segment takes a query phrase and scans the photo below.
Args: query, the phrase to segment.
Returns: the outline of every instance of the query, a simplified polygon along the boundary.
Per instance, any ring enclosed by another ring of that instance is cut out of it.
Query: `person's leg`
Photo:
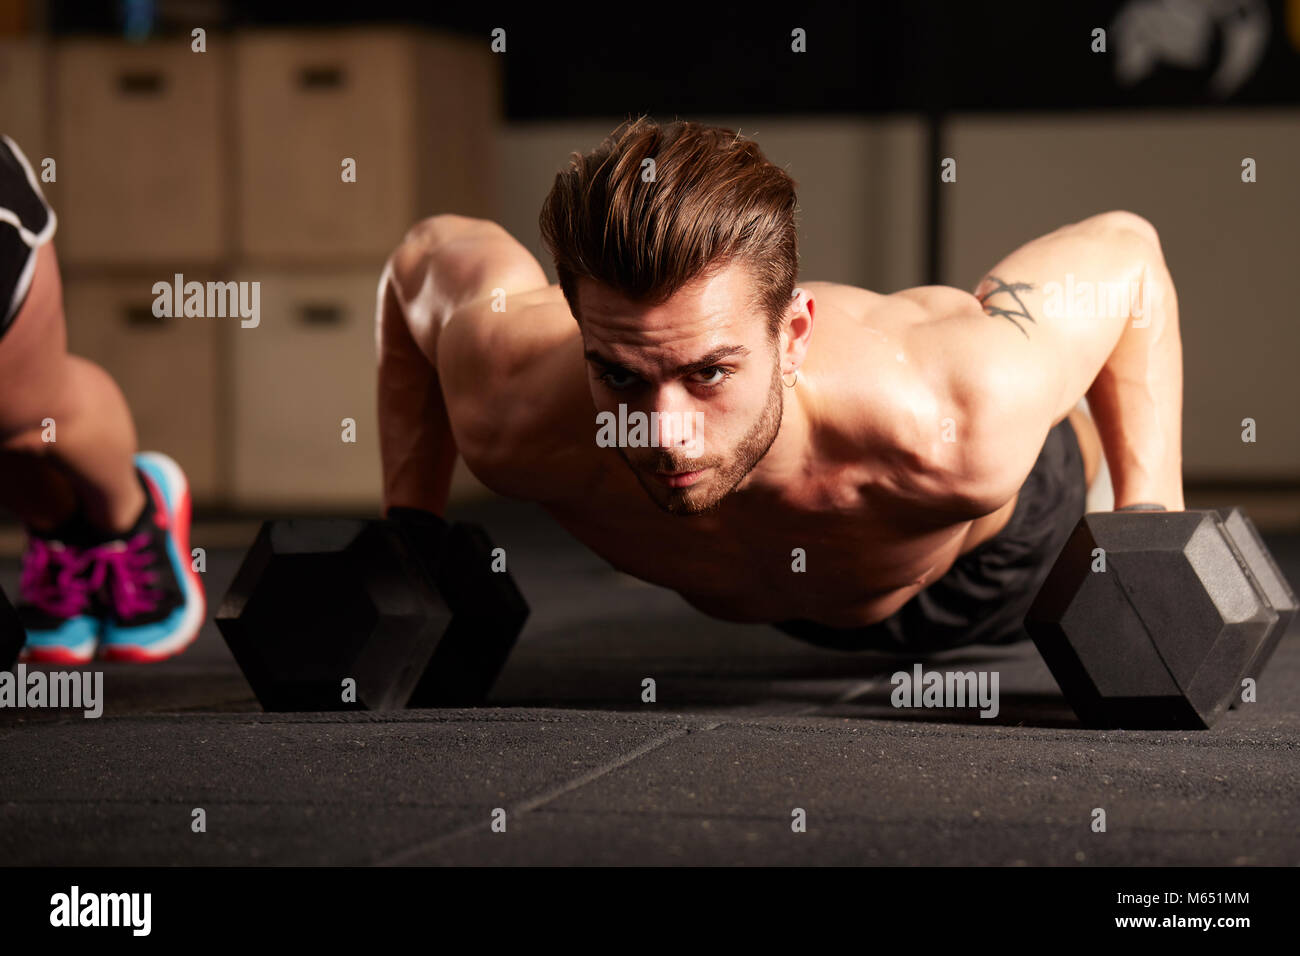
[[[72,665],[89,661],[96,651],[105,658],[141,661],[164,659],[181,651],[197,637],[205,605],[201,583],[189,563],[190,497],[182,471],[172,460],[155,453],[137,454],[134,423],[121,391],[105,371],[85,359],[68,354],[57,261],[51,243],[39,246],[30,288],[15,319],[0,340],[0,506],[14,511],[30,532],[19,596],[19,612],[27,632],[26,660]]]
[[[0,506],[16,512],[28,530],[17,608],[26,633],[25,659],[49,663],[82,664],[95,655],[128,660],[158,660],[178,653],[197,636],[205,606],[202,585],[191,564],[189,548],[190,497],[183,473],[174,461],[158,453],[137,454],[134,424],[123,396],[109,375],[89,361],[68,354],[59,269],[52,243],[56,221],[23,154],[12,140],[0,136]]]
[[[28,293],[14,320],[0,340],[0,506],[15,513],[27,527],[44,533],[80,514],[93,527],[107,534],[124,532],[132,526],[145,506],[145,496],[133,463],[137,440],[131,416],[122,394],[109,375],[93,363],[68,354],[59,271],[53,245],[47,241],[36,250],[36,264]]]

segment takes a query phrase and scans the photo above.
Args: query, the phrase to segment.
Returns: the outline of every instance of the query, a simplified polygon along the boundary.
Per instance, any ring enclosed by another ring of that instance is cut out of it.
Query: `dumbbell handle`
[[[1167,510],[1163,505],[1156,503],[1134,503],[1119,508],[1113,509],[1118,512],[1129,511],[1163,511]]]

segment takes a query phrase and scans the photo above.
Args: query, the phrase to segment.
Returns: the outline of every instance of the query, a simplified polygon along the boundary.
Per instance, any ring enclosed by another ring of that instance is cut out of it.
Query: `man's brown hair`
[[[662,304],[686,283],[737,262],[747,265],[756,284],[753,304],[767,315],[769,336],[775,340],[794,288],[797,274],[796,185],[790,175],[766,159],[757,144],[730,130],[680,120],[661,125],[643,117],[622,123],[593,152],[572,155],[569,165],[558,173],[538,217],[544,243],[554,259],[561,288],[574,315],[578,316],[577,279],[586,278],[613,288],[631,300],[650,305]]]

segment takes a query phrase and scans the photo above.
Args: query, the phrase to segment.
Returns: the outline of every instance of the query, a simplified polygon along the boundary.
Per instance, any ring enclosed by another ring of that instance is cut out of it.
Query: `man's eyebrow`
[[[673,373],[679,376],[710,367],[731,356],[745,356],[750,354],[750,349],[742,345],[732,345],[728,346],[719,346],[698,359],[680,366]],[[636,373],[634,370],[621,363],[606,357],[594,349],[587,349],[584,354],[587,361],[612,369],[616,369]]]
[[[614,367],[623,368],[620,364],[603,356],[596,349],[589,349],[584,352],[584,356],[587,361],[609,367]]]
[[[730,345],[716,348],[697,360],[679,367],[675,370],[677,375],[685,374],[715,365],[723,359],[733,356],[738,356],[742,357],[750,354],[750,350],[742,345]]]

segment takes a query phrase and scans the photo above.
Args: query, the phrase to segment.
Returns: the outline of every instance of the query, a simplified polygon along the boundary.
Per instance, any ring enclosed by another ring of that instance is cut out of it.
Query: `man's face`
[[[618,450],[650,497],[663,509],[675,515],[701,514],[717,506],[763,458],[777,435],[781,423],[783,398],[777,348],[767,335],[767,315],[751,304],[754,286],[744,265],[732,265],[712,276],[686,285],[662,305],[648,306],[632,303],[614,290],[585,279],[579,282],[578,302],[593,399],[597,412],[655,423],[641,432],[641,441],[631,426],[626,431],[630,441],[618,443]]]

